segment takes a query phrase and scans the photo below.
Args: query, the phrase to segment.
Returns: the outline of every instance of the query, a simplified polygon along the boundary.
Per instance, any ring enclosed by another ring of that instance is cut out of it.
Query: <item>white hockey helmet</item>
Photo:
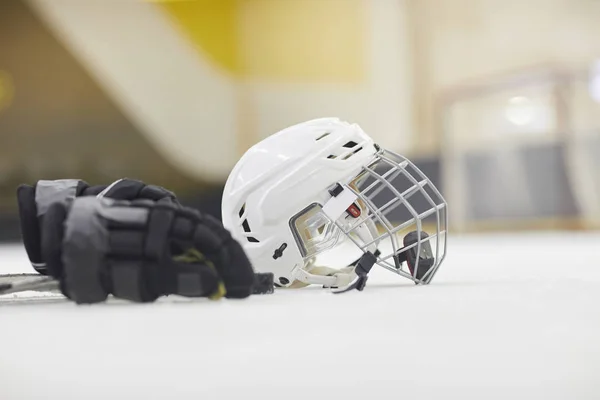
[[[257,272],[273,272],[277,287],[293,287],[317,284],[343,291],[355,287],[362,291],[369,269],[376,264],[418,283],[429,283],[444,259],[447,223],[446,202],[430,180],[407,159],[390,151],[382,149],[357,125],[331,118],[322,118],[294,125],[268,137],[252,147],[243,155],[230,174],[226,183],[222,201],[222,217],[224,225],[242,245]],[[354,243],[359,259],[342,269],[314,265],[315,257],[346,241]]]

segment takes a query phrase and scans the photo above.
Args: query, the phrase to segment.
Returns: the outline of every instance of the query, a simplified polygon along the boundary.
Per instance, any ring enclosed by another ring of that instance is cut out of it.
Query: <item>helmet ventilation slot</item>
[[[343,160],[347,160],[348,159],[361,150],[362,150],[362,147],[359,147],[359,148],[355,150],[351,153],[347,154],[343,159]]]
[[[336,159],[340,158],[342,161],[350,158],[355,154],[362,150],[364,148],[361,146],[354,150],[349,153],[345,154],[343,153],[340,155],[331,154],[327,156],[327,159]],[[347,143],[343,146],[346,148],[352,148],[356,146],[357,145],[356,143],[351,141]]]
[[[330,132],[326,132],[324,133],[315,139],[315,141],[318,141],[324,138],[330,134]]]
[[[247,220],[244,220],[242,224],[243,228],[246,233],[250,233],[251,231],[248,223]]]
[[[244,219],[242,223],[243,230],[247,233],[251,233],[251,229],[250,227],[247,219]],[[247,241],[253,243],[259,243],[259,239],[258,241],[255,237],[250,236],[246,236]],[[244,203],[239,211],[239,215],[241,219],[244,216],[245,212],[245,206],[246,204]]]

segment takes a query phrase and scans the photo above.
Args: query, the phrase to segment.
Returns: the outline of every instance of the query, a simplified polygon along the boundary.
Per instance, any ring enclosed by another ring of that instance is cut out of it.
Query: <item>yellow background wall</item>
[[[407,68],[407,36],[403,0],[294,0],[290,1],[268,0],[199,0],[195,1],[159,1],[157,6],[170,18],[175,29],[193,46],[200,57],[213,61],[213,66],[231,78],[238,87],[236,100],[238,127],[237,150],[239,154],[262,138],[288,125],[307,119],[325,116],[337,116],[359,122],[381,142],[402,151],[410,149],[413,136],[409,108],[411,88]]]
[[[223,69],[233,74],[239,74],[244,71],[240,62],[237,22],[238,0],[196,0],[194,1],[162,1],[157,3],[162,10],[173,19],[175,26],[193,45],[196,49],[202,53],[219,68]]]
[[[245,76],[270,81],[293,82],[360,83],[364,81],[366,74],[366,39],[367,21],[364,14],[368,11],[368,5],[362,0],[315,0],[293,1],[259,0],[239,0],[238,5],[238,35],[240,54]]]
[[[194,0],[190,1],[171,1],[157,2],[159,7],[172,18],[178,30],[193,43],[194,47],[222,68],[236,76],[248,78],[259,78],[271,81],[288,81],[356,83],[365,77],[365,13],[369,10],[364,0],[313,0],[291,1],[265,0]]]

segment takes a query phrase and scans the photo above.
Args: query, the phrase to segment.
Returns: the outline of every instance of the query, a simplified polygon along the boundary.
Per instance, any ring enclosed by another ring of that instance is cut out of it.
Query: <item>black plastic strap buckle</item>
[[[368,278],[368,274],[371,270],[377,259],[377,256],[369,251],[366,251],[356,263],[355,272],[357,276],[353,282],[346,288],[340,291],[335,291],[334,293],[338,294],[347,292],[355,289],[361,291],[365,288]]]

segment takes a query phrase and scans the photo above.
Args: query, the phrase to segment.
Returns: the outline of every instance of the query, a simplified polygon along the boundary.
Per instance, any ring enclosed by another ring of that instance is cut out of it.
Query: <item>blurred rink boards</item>
[[[438,186],[449,202],[451,232],[527,229],[587,229],[600,227],[600,43],[600,3],[587,0],[511,2],[472,0],[153,0],[9,0],[0,2],[0,223],[4,227],[0,240],[18,238],[14,190],[19,183],[72,176],[101,184],[125,176],[169,187],[186,200],[219,216],[220,191],[233,165],[252,144],[285,127],[310,118],[334,116],[359,123],[380,145],[410,157]]]
[[[593,88],[589,82],[600,79],[599,70],[566,70],[550,66],[526,71],[458,89],[443,100],[443,112],[440,118],[446,150],[441,158],[447,199],[454,207],[454,228],[469,230],[504,228],[528,228],[583,229],[600,227],[600,106],[594,96],[600,96],[600,89]]]

